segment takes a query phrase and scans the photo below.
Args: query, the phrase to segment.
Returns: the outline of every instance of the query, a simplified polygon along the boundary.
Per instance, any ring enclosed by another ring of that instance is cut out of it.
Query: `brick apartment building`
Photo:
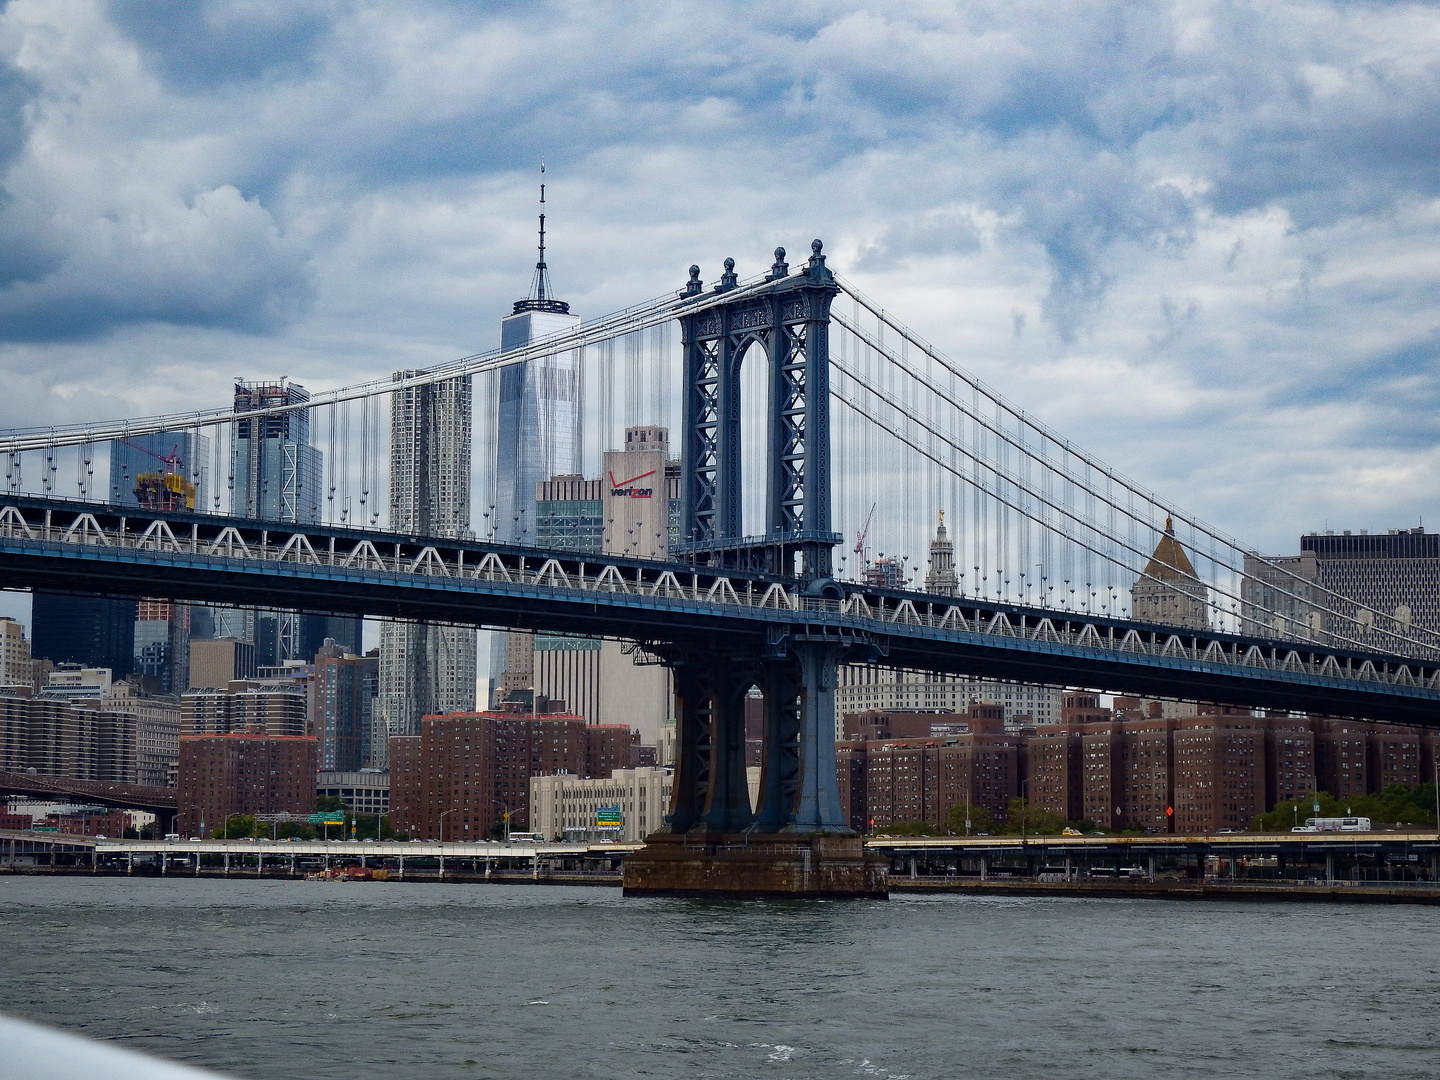
[[[1174,733],[1174,832],[1185,834],[1215,832],[1225,828],[1240,829],[1247,828],[1255,816],[1265,811],[1264,722],[1248,716],[1210,715],[1178,723]]]
[[[272,736],[302,736],[308,734],[309,702],[305,686],[271,681],[232,681],[223,687],[190,689],[181,698],[181,729],[184,734],[191,735],[260,731]]]
[[[1266,803],[1268,809],[1282,802],[1304,799],[1310,792],[1323,789],[1317,782],[1316,763],[1316,737],[1309,720],[1272,716],[1267,721],[1265,732]]]
[[[585,775],[592,778],[609,778],[615,769],[633,768],[640,764],[640,734],[626,725],[602,724],[589,724],[586,729],[587,744],[586,769]]]
[[[638,736],[622,725],[587,725],[584,718],[573,714],[527,715],[503,712],[475,712],[423,717],[420,734],[390,738],[391,814],[396,828],[425,839],[478,840],[487,837],[508,809],[512,831],[530,828],[530,777],[559,774],[607,779],[616,768],[634,768],[639,762]]]
[[[1156,717],[1122,721],[1120,727],[1120,764],[1117,802],[1125,825],[1155,832],[1170,831],[1176,778],[1174,750],[1175,729],[1181,721]]]
[[[844,718],[850,739],[838,745],[837,766],[843,813],[853,828],[868,832],[911,819],[942,825],[953,807],[967,797],[1000,819],[1010,798],[1024,794],[1032,805],[1074,821],[1087,819],[1104,830],[1140,829],[1149,832],[1203,833],[1249,827],[1255,815],[1319,789],[1342,798],[1376,791],[1393,782],[1412,788],[1434,778],[1440,733],[1353,721],[1279,715],[1257,716],[1224,707],[1206,707],[1197,715],[1161,715],[1161,704],[1125,700],[1120,710],[1103,709],[1094,695],[1065,694],[1061,723],[1044,725],[1005,737],[1015,746],[1003,764],[985,756],[998,752],[986,742],[998,736],[976,706],[967,714],[909,712],[852,714]],[[975,735],[947,736],[943,732],[971,729]]]
[[[257,733],[180,736],[177,796],[178,826],[183,836],[212,835],[229,815],[278,813],[309,814],[316,809],[316,777],[319,759],[317,739],[304,736],[273,736]]]
[[[1024,758],[1025,774],[1029,779],[1024,794],[1031,804],[1072,820],[1082,820],[1093,810],[1101,812],[1113,804],[1108,793],[1112,777],[1108,750],[1102,743],[1091,746],[1092,757],[1086,758],[1084,739],[1087,724],[1104,723],[1113,719],[1110,710],[1100,708],[1098,695],[1071,692],[1062,696],[1061,723],[1040,725],[1026,741]],[[1087,759],[1092,775],[1098,778],[1093,788],[1095,806],[1086,806]]]
[[[179,707],[174,698],[142,695],[128,682],[114,683],[103,697],[82,700],[30,695],[28,688],[0,695],[0,769],[19,773],[32,769],[41,774],[84,780],[164,786],[177,755],[180,724]]]
[[[874,711],[844,716],[847,733],[857,736],[837,745],[837,765],[843,813],[854,828],[868,832],[901,822],[920,821],[939,826],[946,821],[952,807],[967,804],[985,809],[998,820],[1003,820],[1018,786],[1021,738],[1005,731],[1003,707],[988,704],[972,706],[966,714],[900,711]]]
[[[1434,777],[1433,769],[1423,770],[1423,734],[1418,730],[1400,726],[1378,725],[1370,735],[1368,742],[1367,770],[1369,783],[1378,791],[1393,783],[1414,787]]]
[[[1339,799],[1366,794],[1372,789],[1369,774],[1369,742],[1373,725],[1351,720],[1321,720],[1315,727],[1315,756],[1318,787]]]

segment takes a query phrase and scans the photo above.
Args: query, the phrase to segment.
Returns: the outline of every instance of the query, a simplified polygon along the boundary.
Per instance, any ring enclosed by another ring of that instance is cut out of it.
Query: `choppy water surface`
[[[248,1077],[498,1078],[725,1077],[827,1078],[1052,1077],[1434,1077],[1440,1070],[1440,910],[1404,907],[1265,906],[1153,901],[901,898],[885,903],[728,903],[623,899],[612,889],[466,885],[0,878],[0,1010]]]

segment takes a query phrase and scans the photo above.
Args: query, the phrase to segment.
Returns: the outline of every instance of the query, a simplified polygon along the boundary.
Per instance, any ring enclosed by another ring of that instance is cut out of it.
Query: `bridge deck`
[[[810,596],[796,579],[594,554],[445,540],[344,528],[270,523],[208,515],[126,510],[26,496],[8,496],[0,501],[0,568],[13,586],[108,595],[161,595],[181,599],[603,636],[755,658],[802,639],[857,648],[857,655],[900,668],[1336,715],[1440,727],[1440,658],[1396,656],[1312,643],[1165,627],[1083,613],[835,583],[836,596]]]

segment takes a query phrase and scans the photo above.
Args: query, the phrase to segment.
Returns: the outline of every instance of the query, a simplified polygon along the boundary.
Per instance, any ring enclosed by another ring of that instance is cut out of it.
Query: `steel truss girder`
[[[165,596],[177,600],[601,635],[676,643],[715,641],[726,651],[775,658],[789,645],[770,634],[804,635],[856,646],[863,635],[886,643],[890,667],[1102,688],[1110,692],[1179,697],[1440,727],[1440,661],[1209,631],[1181,630],[1086,614],[843,584],[840,598],[808,595],[797,580],[659,561],[590,555],[470,541],[387,534],[345,526],[301,525],[171,511],[138,511],[31,496],[0,500],[0,575],[13,587],[102,595]]]

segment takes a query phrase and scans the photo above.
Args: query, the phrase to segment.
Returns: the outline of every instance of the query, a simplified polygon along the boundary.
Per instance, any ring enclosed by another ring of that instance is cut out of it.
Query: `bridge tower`
[[[792,276],[782,247],[775,250],[775,261],[760,290],[745,290],[731,303],[712,304],[699,312],[681,315],[683,350],[682,537],[674,553],[703,565],[732,567],[822,579],[831,577],[832,549],[842,538],[831,532],[828,313],[839,288],[825,264],[821,241],[814,240],[808,266]],[[761,535],[742,536],[741,374],[746,359],[767,363],[765,527]],[[738,289],[733,259],[727,259],[717,294]],[[703,289],[698,266],[692,266],[683,296],[701,296]]]
[[[876,895],[884,893],[884,868],[866,853],[840,813],[834,734],[834,670],[846,655],[869,647],[861,637],[812,632],[798,611],[793,622],[774,625],[762,646],[751,653],[704,641],[650,647],[674,671],[677,703],[677,757],[668,836],[658,835],[626,863],[626,892]],[[832,550],[843,538],[831,530],[829,378],[829,306],[839,291],[816,239],[807,266],[791,275],[782,247],[761,287],[741,288],[730,258],[715,292],[737,296],[680,316],[683,343],[682,538],[670,551],[693,564],[801,580],[807,599],[838,600],[842,593],[832,577]],[[744,535],[741,516],[742,491],[741,366],[748,360],[766,364],[765,528],[759,535]],[[765,697],[761,804],[752,812],[746,780],[744,701],[750,686],[759,684]],[[702,297],[699,266],[692,266],[682,297]]]

